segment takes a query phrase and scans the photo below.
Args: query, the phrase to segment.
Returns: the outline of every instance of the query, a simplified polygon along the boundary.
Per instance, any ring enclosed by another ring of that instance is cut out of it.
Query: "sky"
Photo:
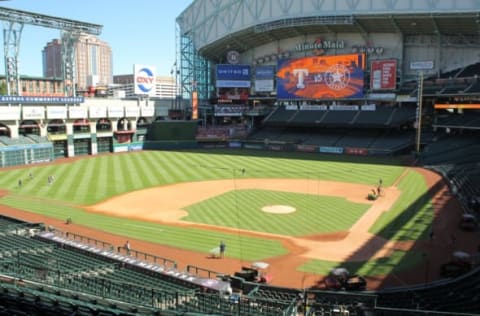
[[[157,76],[164,76],[169,75],[175,60],[176,53],[175,32],[176,24],[175,20],[194,0],[58,0],[10,0],[0,2],[0,7],[25,11],[103,25],[102,33],[97,37],[109,44],[112,50],[113,66],[113,75],[133,74],[133,64],[141,64],[156,67]],[[41,51],[50,40],[61,37],[60,30],[25,24],[20,41],[19,58],[19,71],[20,75],[37,76],[43,76]],[[4,58],[0,58],[0,74],[5,74]],[[4,40],[2,31],[2,45]],[[2,29],[4,24],[2,20]]]

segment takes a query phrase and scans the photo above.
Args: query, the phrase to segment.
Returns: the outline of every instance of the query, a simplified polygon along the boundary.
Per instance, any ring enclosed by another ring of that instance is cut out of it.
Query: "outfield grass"
[[[291,236],[300,236],[334,232],[348,230],[369,208],[370,204],[355,203],[348,201],[344,198],[306,194],[259,190],[235,190],[186,207],[189,214],[182,220],[256,231]],[[288,214],[275,214],[263,212],[261,208],[268,205],[286,205],[296,208],[295,212]]]
[[[76,224],[82,225],[120,235],[150,242],[157,243],[177,248],[200,252],[208,254],[211,249],[218,246],[220,240],[224,240],[228,247],[225,256],[250,261],[261,260],[274,256],[286,254],[287,250],[283,247],[279,241],[252,237],[193,228],[184,228],[116,217],[108,216],[86,212],[78,208],[57,202],[42,200],[15,195],[8,195],[0,200],[1,204],[10,206],[62,220],[71,217]]]
[[[403,172],[403,167],[395,165],[395,160],[380,160],[355,157],[347,159],[338,155],[338,161],[320,160],[322,156],[311,154],[291,154],[268,152],[268,156],[259,156],[266,152],[245,151],[179,152],[167,151],[144,151],[124,154],[95,156],[62,164],[31,167],[0,172],[0,188],[8,189],[19,194],[69,202],[75,205],[92,205],[113,196],[132,191],[172,183],[218,179],[247,178],[287,178],[332,180],[375,185],[381,177],[385,185],[389,185]],[[54,185],[48,185],[47,178],[53,174],[56,179]],[[16,187],[19,179],[24,179],[21,191]],[[30,172],[35,176],[32,181],[27,180]],[[245,168],[245,175],[240,171]],[[331,155],[325,159],[332,159]]]
[[[244,260],[258,260],[287,253],[279,242],[264,239],[197,229],[187,229],[110,217],[84,212],[80,207],[97,203],[113,196],[136,190],[180,182],[240,178],[289,178],[339,181],[375,185],[381,177],[385,186],[390,186],[405,170],[393,159],[338,156],[324,156],[316,154],[210,150],[182,152],[147,151],[123,154],[89,157],[61,164],[34,166],[0,171],[0,187],[11,192],[9,196],[0,199],[0,204],[7,205],[61,219],[72,217],[76,223],[118,234],[184,249],[206,252],[217,245],[222,238],[228,245],[227,256]],[[402,191],[401,201],[371,230],[389,239],[410,239],[423,236],[426,227],[430,224],[431,207],[420,175],[412,171],[399,184]],[[316,216],[317,209],[306,202],[309,198],[299,197],[295,203],[301,211],[293,216],[274,215],[275,221],[269,220],[269,214],[261,214],[264,218],[256,223],[247,223],[247,216],[236,212],[238,205],[234,203],[229,206],[233,215],[229,218],[222,218],[212,213],[198,214],[210,211],[210,207],[199,204],[192,206],[187,220],[209,222],[221,226],[239,227],[244,224],[262,231],[287,233],[293,235],[314,234],[322,216]],[[341,219],[344,223],[334,223],[324,229],[343,230],[353,219],[361,215],[364,206],[360,204],[350,220]],[[237,199],[252,202],[258,197],[258,192],[248,191],[235,193]],[[220,203],[223,208],[232,197],[224,196],[224,201],[213,199],[204,203]],[[57,180],[48,186],[47,178],[53,174]],[[274,198],[277,192],[264,193],[263,197]],[[291,200],[291,192],[286,195],[277,199]],[[341,217],[343,211],[337,211],[331,218]],[[295,228],[295,232],[283,230],[290,225]],[[22,188],[16,187],[19,179],[23,180]],[[292,217],[298,217],[294,225],[291,221]],[[33,180],[28,179],[29,172],[33,174]],[[351,207],[351,203],[338,208]]]
[[[431,225],[434,217],[434,211],[425,181],[422,175],[412,170],[410,170],[406,176],[402,178],[398,185],[402,193],[400,197],[389,211],[382,214],[382,215],[371,228],[370,232],[389,240],[398,240],[400,241],[425,239],[431,229]]]
[[[417,267],[424,262],[424,257],[422,252],[412,251],[407,252],[396,250],[390,256],[382,258],[365,261],[356,262],[352,261],[342,263],[330,261],[318,260],[311,260],[299,268],[299,271],[323,275],[327,275],[333,268],[342,267],[347,268],[350,273],[366,276],[390,275],[393,273],[397,273]]]
[[[434,216],[433,207],[428,193],[428,189],[423,176],[413,170],[409,170],[407,174],[401,179],[397,186],[401,191],[401,195],[391,209],[382,214],[369,231],[386,239],[399,241],[418,240],[427,238],[428,234],[431,230],[431,226]],[[332,269],[341,265],[349,268],[349,272],[365,275],[385,275],[398,272],[409,269],[420,264],[423,260],[422,254],[417,252],[406,252],[396,251],[389,257],[383,258],[366,262],[345,262],[347,263],[316,260],[311,260],[300,268],[303,272],[325,274]]]

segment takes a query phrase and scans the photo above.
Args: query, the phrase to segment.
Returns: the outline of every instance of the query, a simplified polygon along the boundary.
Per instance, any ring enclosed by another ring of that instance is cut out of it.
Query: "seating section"
[[[329,111],[313,110],[299,111],[301,110],[297,111],[296,112],[296,113],[290,121],[291,125],[302,125],[306,126],[311,125],[315,126],[321,123],[328,112]]]
[[[250,297],[261,298],[285,302],[290,303],[294,302],[299,299],[299,294],[302,292],[296,289],[278,287],[270,286],[258,285],[254,285],[254,287],[249,291],[248,296]]]
[[[48,138],[44,136],[40,136],[35,134],[29,134],[25,135],[25,138],[30,139],[32,141],[36,143],[47,143],[49,142]]]
[[[0,315],[5,316],[15,315],[18,316],[44,315],[99,315],[108,316],[121,315],[125,316],[130,315],[137,315],[138,308],[132,307],[126,310],[117,308],[114,304],[100,304],[95,299],[79,298],[78,295],[58,290],[48,292],[45,288],[41,287],[20,286],[6,283],[0,283]],[[151,309],[149,315],[155,315]],[[149,311],[143,309],[144,313]]]
[[[266,119],[269,123],[269,124],[273,125],[278,124],[283,125],[291,119],[296,114],[296,110],[287,110],[284,106],[280,106],[270,114]]]
[[[464,135],[458,136],[446,135],[440,136],[433,142],[426,147],[421,157],[420,161],[423,165],[436,171],[442,174],[449,184],[451,192],[456,196],[466,214],[473,215],[478,223],[480,215],[480,144],[478,141],[479,137],[475,132],[470,135]]]
[[[372,128],[377,127],[384,127],[387,125],[394,113],[394,108],[388,107],[378,106],[375,111],[360,111],[356,119],[355,124],[357,126]]]
[[[0,136],[0,142],[7,146],[26,145],[30,145],[36,142],[31,139],[21,135],[20,134],[18,138],[11,138],[7,136]]]
[[[394,112],[387,122],[388,125],[394,127],[398,127],[409,122],[414,122],[416,118],[416,109],[411,107],[403,107],[399,108],[395,108]]]
[[[474,63],[476,64],[472,64],[464,68],[458,73],[456,77],[473,77],[479,74],[480,72],[480,63]]]
[[[335,146],[335,145],[339,140],[342,136],[344,134],[334,131],[322,131],[321,133],[315,134],[310,134],[309,136],[304,143],[304,144],[308,145],[327,146]]]
[[[379,136],[370,144],[370,148],[376,150],[386,150],[397,151],[406,148],[410,147],[414,142],[414,136],[413,132],[405,132],[391,131],[387,131],[387,132]]]
[[[235,295],[222,297],[217,294],[205,293],[198,293],[194,299],[186,301],[177,309],[178,312],[182,312],[189,315],[240,315],[251,316],[260,315],[264,316],[295,315],[291,312],[288,313],[290,305],[292,304],[279,301],[257,298],[251,298],[247,296],[239,296]]]
[[[254,142],[260,142],[263,144],[275,142],[281,142],[286,144],[305,145],[318,147],[359,148],[369,149],[371,154],[381,153],[386,154],[403,150],[413,146],[415,141],[413,132],[392,130],[360,129],[345,129],[339,128],[331,129],[325,128],[319,129],[276,127],[271,127],[267,126],[253,133],[249,136],[248,140]]]
[[[465,91],[465,93],[479,93],[480,91],[480,79],[476,79]]]
[[[454,128],[452,127],[467,128],[480,128],[480,115],[475,113],[469,113],[468,115],[456,114],[449,114],[439,115],[437,121],[433,124],[436,126],[443,127],[447,127]]]
[[[342,147],[370,148],[372,144],[375,140],[380,132],[368,130],[350,130],[345,133],[343,137],[338,140],[335,144],[335,146]]]
[[[314,315],[369,315],[368,312],[372,313],[374,309],[377,296],[374,294],[346,293],[340,293],[321,291],[311,291],[306,293],[307,308],[308,312],[306,314],[307,316]]]
[[[353,127],[360,128],[390,128],[399,126],[410,123],[416,119],[416,111],[415,107],[404,107],[378,106],[373,110],[288,110],[284,107],[280,106],[264,120],[264,125],[269,126],[296,127],[300,128],[313,127],[331,127],[340,128],[345,127],[349,128]]]
[[[471,313],[476,314],[480,309],[480,302],[478,295],[480,288],[479,282],[480,278],[480,271],[477,270],[465,275],[458,279],[445,282],[439,285],[428,287],[423,286],[418,288],[412,288],[393,291],[384,291],[378,293],[377,306],[387,308],[399,308],[415,310],[424,310],[462,313]]]
[[[48,244],[43,243],[33,239],[9,233],[0,232],[0,258],[8,258],[12,257],[16,259],[20,256],[26,253],[30,253],[34,254],[37,253],[52,252],[52,246]]]
[[[331,110],[327,112],[327,113],[323,118],[321,122],[322,125],[331,126],[344,126],[353,125],[354,121],[354,119],[356,116],[358,112],[356,111],[333,111]]]
[[[270,127],[266,126],[253,132],[249,135],[249,139],[251,140],[260,141],[269,140],[273,140],[277,138],[282,133],[285,128],[281,127]]]
[[[2,216],[1,214],[0,217],[0,232],[8,232],[15,229],[20,226],[21,227],[25,225],[25,222],[18,220]]]

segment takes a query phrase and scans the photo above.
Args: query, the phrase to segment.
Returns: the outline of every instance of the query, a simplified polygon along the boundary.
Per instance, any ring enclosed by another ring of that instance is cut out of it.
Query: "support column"
[[[73,122],[66,122],[66,126],[67,140],[67,157],[73,157],[75,156],[74,147],[74,141],[73,126]]]
[[[98,153],[97,135],[96,126],[96,122],[89,122],[91,135],[91,154],[93,155],[97,155]]]
[[[6,124],[7,126],[10,130],[10,137],[13,138],[18,138],[19,136],[19,121],[15,121],[15,122],[7,124]]]
[[[5,23],[5,27],[3,31],[4,43],[4,57],[5,71],[7,90],[7,95],[21,95],[20,83],[19,66],[19,58],[18,60],[21,35],[23,28],[24,24],[10,21]]]
[[[76,96],[76,80],[75,45],[77,42],[80,35],[78,32],[66,31],[62,31],[62,56],[64,83],[64,92],[65,96]]]
[[[40,136],[45,137],[47,136],[47,122],[43,120],[41,120],[40,123]]]

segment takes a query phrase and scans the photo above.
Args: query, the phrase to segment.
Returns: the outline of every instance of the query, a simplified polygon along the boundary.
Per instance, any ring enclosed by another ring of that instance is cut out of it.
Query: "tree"
[[[6,95],[7,93],[7,86],[5,81],[1,81],[3,82],[0,82],[0,95]]]

